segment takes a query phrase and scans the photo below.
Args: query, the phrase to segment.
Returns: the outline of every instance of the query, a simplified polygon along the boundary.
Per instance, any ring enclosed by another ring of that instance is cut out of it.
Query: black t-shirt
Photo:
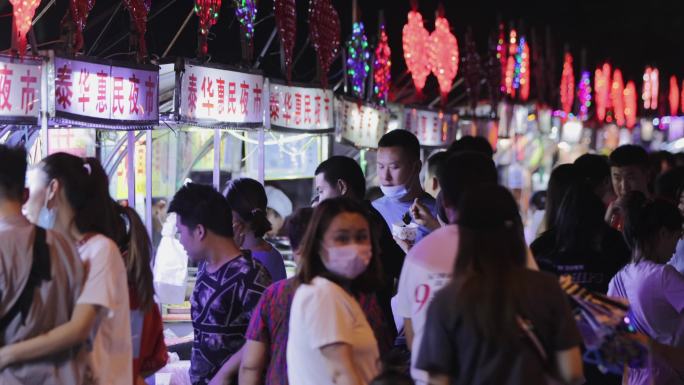
[[[545,232],[529,246],[541,270],[549,272],[558,276],[563,275],[571,275],[575,282],[590,290],[604,294],[607,293],[609,281],[629,262],[631,253],[623,238],[621,233],[606,225],[600,231],[596,239],[595,246],[590,244],[581,245],[570,250],[560,251],[556,243],[556,230],[552,229]]]
[[[519,337],[506,344],[486,340],[468,318],[463,316],[465,310],[459,303],[459,295],[456,285],[453,281],[437,293],[429,308],[422,343],[418,354],[417,367],[431,373],[447,375],[451,378],[454,385],[513,385],[517,384],[534,385],[546,384],[545,378],[548,367],[526,335],[521,330]],[[580,345],[581,339],[567,299],[554,276],[521,268],[519,280],[523,286],[522,297],[518,299],[520,316],[530,321],[535,333],[553,362],[554,352],[566,350]]]

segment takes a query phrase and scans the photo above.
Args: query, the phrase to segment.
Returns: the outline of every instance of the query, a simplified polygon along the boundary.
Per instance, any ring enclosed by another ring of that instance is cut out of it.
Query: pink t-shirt
[[[79,246],[78,251],[87,268],[87,279],[82,293],[77,302],[79,304],[90,304],[100,306],[101,310],[97,318],[96,325],[91,335],[92,347],[91,358],[95,374],[100,384],[117,385],[130,385],[132,376],[132,341],[130,323],[130,311],[126,269],[121,255],[115,243],[104,235],[95,235]]]

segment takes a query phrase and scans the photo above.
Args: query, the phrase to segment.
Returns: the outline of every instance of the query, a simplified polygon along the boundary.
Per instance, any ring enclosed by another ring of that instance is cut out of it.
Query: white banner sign
[[[358,102],[337,98],[335,104],[338,120],[338,128],[343,138],[347,139],[358,147],[377,148],[378,142],[382,136],[386,131],[390,116],[389,111],[383,108],[378,108]]]
[[[324,130],[334,128],[333,116],[333,94],[332,90],[316,88],[298,87],[294,87],[270,83],[270,117],[271,125],[289,129],[306,130]]]
[[[180,115],[185,120],[193,122],[205,122],[247,124],[261,124],[263,113],[262,105],[263,91],[263,76],[246,73],[186,64],[181,84],[181,108]]]
[[[75,119],[79,116],[106,121],[140,123],[158,121],[158,71],[128,68],[55,57],[55,106],[57,115]]]
[[[459,117],[455,114],[446,114],[441,112],[426,110],[421,110],[407,107],[404,112],[404,128],[414,134],[418,138],[421,145],[430,146],[447,146],[455,137],[455,127]]]
[[[4,57],[0,59],[0,121],[15,122],[23,122],[37,124],[40,107],[41,79],[41,65],[37,62],[33,62],[27,59],[22,63],[17,63],[18,59]]]

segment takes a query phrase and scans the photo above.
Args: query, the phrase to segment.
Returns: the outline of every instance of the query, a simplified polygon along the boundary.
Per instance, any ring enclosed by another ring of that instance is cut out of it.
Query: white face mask
[[[327,270],[341,277],[353,280],[364,272],[369,264],[372,256],[372,250],[370,245],[349,244],[351,245],[332,247],[327,248],[327,257],[323,257],[323,263]]]
[[[386,186],[380,185],[380,188],[383,194],[389,198],[398,200],[404,196],[408,193],[408,191],[404,185],[390,186]]]
[[[38,216],[36,225],[41,228],[49,230],[54,228],[55,223],[57,214],[55,209],[49,209],[47,206],[47,199],[45,203],[41,208]]]

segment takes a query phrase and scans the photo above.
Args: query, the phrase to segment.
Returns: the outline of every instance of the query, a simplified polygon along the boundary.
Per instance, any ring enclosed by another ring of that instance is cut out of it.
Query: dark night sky
[[[453,29],[461,44],[467,27],[473,28],[481,55],[485,53],[488,35],[497,27],[497,20],[523,22],[528,31],[533,27],[542,35],[547,26],[551,28],[556,47],[557,73],[560,77],[561,57],[564,45],[568,45],[576,59],[575,69],[579,70],[581,49],[586,49],[588,66],[593,69],[597,63],[607,59],[622,69],[627,79],[638,80],[646,64],[658,65],[663,80],[673,74],[684,76],[684,0],[652,0],[636,2],[621,0],[586,0],[564,1],[540,0],[512,1],[452,1],[421,0],[418,7],[426,21],[426,27],[431,30],[437,3],[442,3]],[[377,31],[378,11],[384,8],[393,56],[393,76],[398,77],[405,69],[401,48],[401,30],[406,20],[406,14],[410,8],[409,0],[359,0],[360,16],[372,41]],[[161,55],[191,9],[194,1],[176,0],[171,6],[150,21],[147,35],[150,53]],[[222,12],[217,25],[212,28],[213,39],[209,49],[213,61],[233,64],[239,60],[238,26],[233,16],[232,1],[224,0]],[[115,57],[124,60],[128,51],[128,38],[115,46],[111,45],[129,29],[127,12],[123,9],[118,12],[92,54],[100,56],[125,53]],[[59,39],[59,24],[68,4],[67,0],[57,0],[57,4],[50,9],[36,27],[38,43]],[[85,33],[86,49],[92,45],[116,6],[122,0],[97,0]],[[194,56],[196,45],[197,18],[193,16],[168,56]],[[295,69],[295,80],[308,81],[314,78],[314,52],[309,46]],[[0,0],[0,49],[8,49],[11,7],[8,0]],[[351,0],[332,0],[341,17],[343,38],[347,36],[351,28]],[[308,1],[298,0],[298,52],[309,32],[305,21]],[[266,20],[257,27],[255,46],[258,54],[274,27],[273,18]],[[272,55],[264,59],[262,67],[269,75],[280,76],[278,56]],[[272,12],[272,0],[262,0],[259,4],[258,20]],[[173,0],[153,0],[151,16]],[[338,72],[340,67],[336,65],[330,73]],[[435,87],[434,79],[427,87]],[[277,52],[275,43],[270,52]],[[41,8],[49,1],[42,0]]]

